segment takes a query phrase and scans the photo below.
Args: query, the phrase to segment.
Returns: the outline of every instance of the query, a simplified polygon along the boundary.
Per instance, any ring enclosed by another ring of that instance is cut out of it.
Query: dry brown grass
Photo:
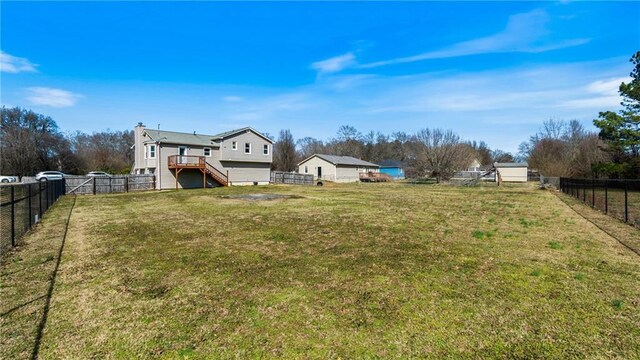
[[[45,358],[264,357],[311,358],[396,357],[493,357],[560,358],[573,357],[632,358],[640,356],[639,328],[640,260],[637,256],[577,214],[549,192],[520,187],[502,189],[392,184],[358,184],[323,187],[275,186],[91,196],[79,197],[73,215],[40,351]],[[2,262],[2,311],[40,294],[50,269],[46,262],[30,271],[22,270],[55,250],[60,219],[70,201],[64,198],[47,216],[44,223],[28,238],[25,247]],[[32,345],[29,317],[37,317],[38,301],[2,317],[2,333],[16,334],[1,340],[1,358],[28,354]],[[221,196],[256,192],[299,195],[303,198],[256,201],[229,199]]]

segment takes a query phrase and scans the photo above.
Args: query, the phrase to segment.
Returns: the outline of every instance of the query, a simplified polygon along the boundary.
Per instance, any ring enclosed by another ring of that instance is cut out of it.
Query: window
[[[269,155],[269,146],[268,144],[264,144],[263,149],[263,154],[265,155]]]
[[[244,149],[245,154],[251,154],[251,143],[245,143],[245,151]]]
[[[307,172],[308,174],[308,166],[305,165],[304,170],[305,175]]]
[[[237,150],[237,143],[238,142],[234,141],[232,143],[232,150]]]
[[[203,150],[203,155],[207,157],[210,157],[211,155],[211,148],[209,148],[205,147]]]
[[[156,150],[156,145],[151,144],[153,145],[149,145],[149,159],[155,159],[156,155],[155,156]]]

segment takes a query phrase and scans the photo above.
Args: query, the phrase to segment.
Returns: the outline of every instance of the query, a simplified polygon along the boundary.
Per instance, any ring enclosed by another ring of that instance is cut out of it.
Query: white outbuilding
[[[342,156],[319,154],[315,154],[298,163],[298,173],[307,174],[313,174],[315,179],[332,181],[337,182],[359,182],[361,174],[378,173],[380,166],[363,160],[348,156]]]
[[[509,182],[527,182],[528,178],[528,163],[524,162],[519,163],[494,163],[494,167],[496,171],[496,181]]]

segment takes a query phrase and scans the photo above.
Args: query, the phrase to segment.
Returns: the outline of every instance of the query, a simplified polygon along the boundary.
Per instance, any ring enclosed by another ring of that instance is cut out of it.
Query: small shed
[[[404,179],[405,177],[404,169],[404,165],[401,161],[391,160],[384,160],[380,162],[380,173],[386,174],[390,176],[391,178],[396,179]]]
[[[342,156],[319,154],[315,154],[298,163],[298,173],[307,174],[313,174],[315,179],[332,181],[337,182],[356,182],[360,181],[360,174],[367,173],[379,173],[379,165],[368,162],[363,160],[348,156]]]
[[[528,178],[528,163],[524,162],[519,163],[494,163],[494,167],[496,171],[496,181],[499,177],[504,182],[527,182]]]

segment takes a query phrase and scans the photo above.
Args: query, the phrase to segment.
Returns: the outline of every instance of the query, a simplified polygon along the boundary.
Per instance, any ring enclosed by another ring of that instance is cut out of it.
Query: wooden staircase
[[[205,156],[183,155],[170,155],[168,158],[168,165],[169,169],[173,169],[175,171],[176,181],[176,189],[178,189],[178,179],[181,172],[186,169],[196,169],[202,172],[203,175],[203,188],[206,187],[206,181],[204,178],[207,175],[224,187],[229,185],[228,174],[224,173],[206,161]]]
[[[206,174],[223,186],[228,186],[228,175],[219,170],[209,163],[205,161],[205,170]]]

